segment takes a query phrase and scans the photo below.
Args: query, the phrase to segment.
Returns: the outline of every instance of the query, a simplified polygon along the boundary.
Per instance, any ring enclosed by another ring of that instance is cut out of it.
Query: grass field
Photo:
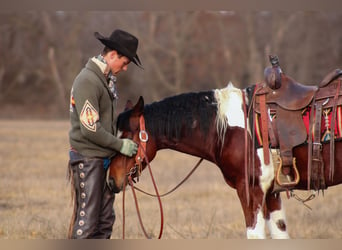
[[[72,210],[70,199],[70,185],[66,179],[68,155],[68,139],[67,135],[69,126],[67,121],[16,121],[0,120],[0,239],[65,239]],[[164,239],[245,239],[244,219],[238,198],[234,190],[226,185],[217,167],[210,163],[204,162],[189,180],[175,192],[162,199],[164,212]],[[293,198],[288,199],[282,194],[285,205],[290,236],[297,239],[342,239],[342,185],[330,188],[308,203],[312,211]],[[191,169],[199,159],[190,156],[172,151],[166,150],[158,152],[156,159],[152,163],[152,168],[160,193],[167,191],[176,185]],[[159,206],[156,199],[139,193],[138,198],[143,220],[147,230],[154,238],[158,236],[160,224]],[[141,239],[145,237],[140,228],[136,214],[131,190],[127,188],[126,197],[126,227],[125,234],[127,239]],[[116,195],[115,208],[117,218],[113,230],[112,239],[118,239],[122,238],[122,194]],[[144,171],[137,186],[152,192],[153,190],[148,171]],[[298,196],[305,197],[309,193],[297,191]]]

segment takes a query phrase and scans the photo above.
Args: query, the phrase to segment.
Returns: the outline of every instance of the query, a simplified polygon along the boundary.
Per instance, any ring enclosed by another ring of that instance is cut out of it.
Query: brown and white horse
[[[274,165],[272,161],[266,165],[264,161],[263,148],[253,148],[252,138],[248,118],[245,113],[249,105],[249,101],[245,94],[246,90],[237,89],[230,83],[226,88],[194,93],[187,93],[170,97],[160,101],[145,106],[142,96],[133,108],[120,114],[118,118],[118,130],[122,138],[130,138],[140,144],[142,133],[146,144],[146,158],[142,159],[142,166],[146,167],[146,159],[152,161],[158,150],[168,148],[205,159],[218,165],[227,184],[236,190],[245,216],[246,232],[247,238],[266,238],[265,226],[267,226],[272,238],[289,238],[284,211],[279,193],[272,193],[275,176]],[[114,192],[120,192],[127,181],[127,173],[131,173],[137,164],[136,159],[119,155],[112,160],[110,168],[109,182]],[[298,171],[301,177],[300,182],[296,185],[296,189],[307,189],[307,163],[308,155],[307,145],[303,144],[293,149],[293,153],[297,160]],[[336,154],[334,180],[326,183],[327,187],[342,183],[342,154]],[[329,162],[329,145],[323,144],[323,162]],[[342,150],[342,144],[336,140],[335,147],[337,152]],[[249,163],[254,161],[254,169],[251,168],[251,164],[246,168],[246,159]],[[328,181],[329,174],[328,169],[325,174]],[[146,130],[147,136],[140,130]]]

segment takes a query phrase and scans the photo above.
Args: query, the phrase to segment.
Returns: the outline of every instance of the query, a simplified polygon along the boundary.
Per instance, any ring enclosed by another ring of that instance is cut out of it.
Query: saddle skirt
[[[331,130],[332,109],[330,108],[323,112],[321,119],[321,142],[326,142],[330,141],[331,137]],[[334,135],[335,139],[339,139],[342,138],[342,105],[339,105],[336,110],[336,120],[335,124]],[[262,136],[261,131],[261,117],[259,113],[255,113],[254,121],[254,125],[256,138],[256,143],[257,141],[256,147],[259,148],[263,146]],[[302,119],[306,130],[306,134],[308,139],[310,124],[310,117],[311,107],[307,106],[309,107],[304,108],[302,112]],[[270,109],[269,112],[270,119],[273,123],[273,130],[277,129],[276,128],[277,115],[275,109]],[[271,148],[278,148],[279,144],[274,145],[270,144]],[[304,141],[305,144],[307,141],[307,139]],[[313,113],[314,117],[315,117],[315,112]]]

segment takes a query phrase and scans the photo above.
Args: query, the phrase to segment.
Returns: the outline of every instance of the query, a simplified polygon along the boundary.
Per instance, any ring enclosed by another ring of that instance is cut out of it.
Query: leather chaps
[[[108,239],[111,237],[112,229],[115,219],[115,214],[113,206],[115,194],[111,192],[106,183],[106,172],[103,166],[103,158],[87,158],[74,151],[70,151],[70,157],[69,166],[71,169],[75,194],[74,200],[75,204],[72,226],[70,238],[75,239],[89,238],[96,239]]]

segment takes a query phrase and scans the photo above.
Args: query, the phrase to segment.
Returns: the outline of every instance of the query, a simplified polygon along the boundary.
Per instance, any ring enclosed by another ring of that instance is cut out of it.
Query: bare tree
[[[127,73],[120,75],[118,80],[123,82],[119,85],[121,104],[127,99],[134,99],[141,95],[149,102],[168,96],[184,92],[224,87],[230,79],[238,87],[244,87],[263,80],[263,68],[269,65],[267,55],[278,54],[284,72],[304,83],[317,84],[327,72],[342,65],[342,14],[337,12],[311,12],[299,11],[295,12],[277,11],[234,12],[202,11],[113,11],[67,12],[63,11],[51,12],[30,11],[17,13],[13,12],[0,12],[0,55],[0,104],[27,107],[41,107],[31,110],[36,112],[51,109],[51,113],[66,117],[69,93],[73,80],[89,58],[99,53],[103,47],[93,36],[95,30],[107,36],[115,28],[125,29],[136,35],[140,40],[138,52],[143,64],[144,70],[132,66]]]
[[[54,43],[55,39],[54,34],[54,29],[51,20],[50,16],[46,11],[42,12],[42,20],[44,24],[45,28],[45,32],[47,36],[47,38],[49,42],[49,46],[47,56],[50,65],[52,76],[56,85],[56,89],[58,93],[59,97],[59,100],[62,106],[66,107],[67,106],[66,97],[67,97],[65,87],[62,82],[60,75],[60,74],[56,61],[55,52],[55,48],[56,50]]]

